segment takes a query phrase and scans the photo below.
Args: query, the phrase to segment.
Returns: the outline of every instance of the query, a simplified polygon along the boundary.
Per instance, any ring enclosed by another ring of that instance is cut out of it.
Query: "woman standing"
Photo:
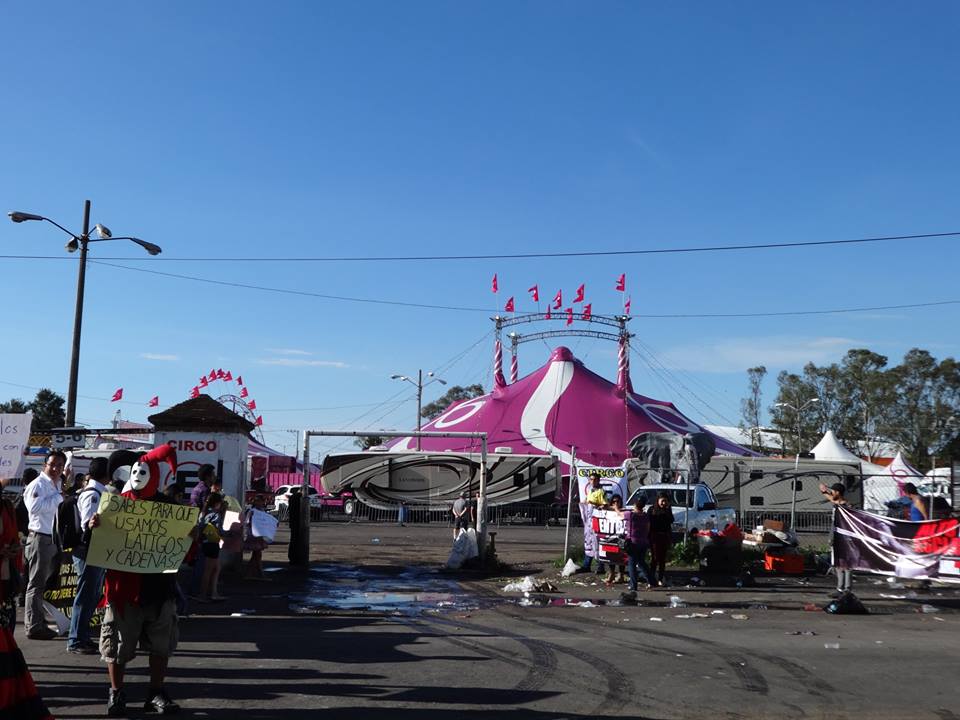
[[[16,600],[19,593],[19,585],[24,577],[20,542],[14,508],[9,501],[0,497],[0,671],[0,716],[29,720],[53,720],[39,695],[22,653],[15,641],[13,632],[16,621]],[[3,479],[0,483],[0,492],[7,481]]]
[[[615,583],[621,583],[625,581],[624,572],[624,565],[611,562],[609,566],[608,574],[605,580],[606,585],[611,585]],[[607,507],[607,511],[616,512],[622,519],[623,515],[622,499],[619,494],[614,494],[611,499],[610,503]]]
[[[672,543],[672,526],[674,521],[669,494],[663,491],[658,494],[656,501],[649,512],[650,518],[650,531],[653,571],[655,578],[653,584],[661,587],[665,586],[665,569],[666,559]]]
[[[638,586],[637,573],[637,567],[641,572],[643,581],[648,589],[652,586],[652,579],[650,569],[646,562],[646,556],[650,543],[650,517],[645,511],[645,496],[639,493],[633,511],[625,514],[625,520],[627,536],[627,543],[629,590],[636,591]]]

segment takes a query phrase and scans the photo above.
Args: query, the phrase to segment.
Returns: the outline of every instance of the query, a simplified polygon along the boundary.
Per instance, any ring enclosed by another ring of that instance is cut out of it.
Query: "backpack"
[[[18,532],[23,535],[28,535],[29,531],[29,513],[25,501],[23,491],[14,502],[14,511]]]
[[[81,529],[81,521],[78,503],[80,495],[86,492],[95,492],[99,498],[100,493],[95,490],[89,489],[65,498],[58,507],[53,529],[53,538],[58,548],[62,551],[76,550],[85,547],[89,541],[89,531],[85,532]]]

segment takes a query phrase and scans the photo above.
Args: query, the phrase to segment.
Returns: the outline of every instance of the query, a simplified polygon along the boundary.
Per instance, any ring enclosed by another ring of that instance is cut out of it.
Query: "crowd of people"
[[[614,494],[609,498],[601,483],[599,474],[593,473],[590,477],[590,485],[586,493],[585,504],[592,514],[592,509],[601,509],[613,513],[624,521],[623,555],[626,563],[602,562],[597,554],[597,541],[591,523],[584,522],[585,542],[585,556],[580,571],[589,573],[595,558],[598,565],[597,572],[603,574],[604,565],[608,565],[605,581],[608,585],[625,581],[624,568],[627,572],[629,591],[637,591],[640,581],[648,589],[666,584],[666,564],[672,542],[672,527],[674,520],[669,493],[659,492],[652,507],[647,508],[645,498],[641,493],[632,508],[625,509],[621,494]],[[647,559],[648,553],[651,560],[648,565]]]
[[[266,510],[266,493],[256,493],[228,524],[228,499],[212,465],[200,466],[197,484],[186,497],[183,486],[175,482],[161,489],[157,462],[172,451],[166,446],[145,454],[131,453],[126,456],[140,458],[124,472],[117,472],[118,463],[100,457],[91,460],[87,474],[72,474],[67,455],[58,450],[48,452],[41,472],[25,470],[23,492],[17,503],[5,497],[0,502],[0,668],[0,717],[45,718],[51,717],[37,692],[23,656],[14,639],[18,601],[24,605],[23,625],[27,639],[51,641],[62,637],[61,632],[50,627],[44,613],[44,592],[60,569],[63,553],[69,550],[77,578],[66,639],[67,653],[97,655],[106,663],[110,683],[107,716],[127,715],[124,670],[140,647],[149,654],[150,686],[143,709],[167,715],[180,710],[163,687],[167,664],[178,642],[178,619],[189,613],[189,604],[224,601],[219,589],[220,568],[228,563],[248,579],[263,580],[262,554],[269,542],[253,533],[254,512]],[[198,509],[198,519],[190,532],[192,546],[185,559],[187,573],[168,573],[136,574],[106,569],[86,563],[93,530],[98,526],[100,501],[103,493],[121,493],[126,497],[162,503],[190,505]],[[104,607],[99,640],[94,643],[91,620],[99,607]],[[75,535],[63,529],[63,524],[73,513],[76,518]],[[249,562],[243,567],[243,553],[250,552]],[[2,478],[0,485],[7,486],[11,480]]]

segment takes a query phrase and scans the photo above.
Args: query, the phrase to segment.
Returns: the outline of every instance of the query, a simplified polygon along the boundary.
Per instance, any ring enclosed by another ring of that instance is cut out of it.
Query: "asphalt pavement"
[[[867,576],[856,576],[854,589],[872,613],[865,616],[835,616],[823,612],[831,579],[820,577],[758,577],[755,587],[688,587],[693,572],[674,573],[674,587],[639,593],[640,606],[618,604],[624,586],[606,587],[594,574],[559,578],[552,562],[562,551],[562,528],[494,527],[499,557],[510,566],[495,578],[440,572],[453,538],[449,527],[327,522],[313,525],[310,571],[287,568],[284,546],[277,544],[266,553],[267,583],[224,577],[225,603],[196,606],[180,626],[181,642],[170,668],[168,687],[188,718],[272,718],[665,718],[960,718],[960,693],[953,678],[960,663],[960,595],[955,589],[905,587]],[[105,669],[96,657],[66,654],[64,641],[25,640],[20,626],[16,634],[43,696],[56,718],[104,717],[107,685]],[[146,658],[138,657],[127,670],[130,707],[139,707],[147,682]],[[558,593],[504,593],[504,586],[527,575],[551,580]]]

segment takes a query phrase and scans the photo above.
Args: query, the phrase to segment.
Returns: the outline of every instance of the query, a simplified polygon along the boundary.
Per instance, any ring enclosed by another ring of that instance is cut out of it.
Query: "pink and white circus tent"
[[[508,448],[515,454],[556,456],[567,471],[571,461],[571,448],[575,447],[578,464],[602,467],[619,467],[629,456],[627,445],[634,436],[646,432],[707,433],[715,440],[718,454],[746,456],[754,453],[705,429],[682,414],[672,403],[653,399],[633,392],[626,364],[621,361],[617,383],[613,383],[591,371],[565,347],[556,347],[546,365],[508,385],[499,369],[495,372],[494,389],[487,395],[455,403],[423,427],[424,431],[488,432],[488,450],[494,452],[498,448]],[[480,452],[479,440],[468,438],[444,438],[426,437],[421,440],[421,452]],[[388,443],[389,452],[416,452],[416,438],[404,437]]]

